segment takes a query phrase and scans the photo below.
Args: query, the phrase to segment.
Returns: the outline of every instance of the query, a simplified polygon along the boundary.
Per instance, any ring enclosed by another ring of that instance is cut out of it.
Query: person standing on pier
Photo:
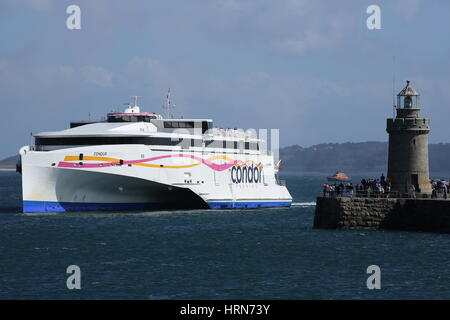
[[[446,182],[448,181],[443,181],[442,185],[444,186],[444,199],[447,199],[448,189],[447,184]]]
[[[410,189],[411,193],[411,197],[415,199],[416,198],[416,194],[415,193],[416,189],[414,185],[411,185]]]
[[[432,180],[432,193],[431,198],[434,199],[432,198],[437,198],[437,193],[438,189],[437,191],[438,187],[437,182],[434,180]]]
[[[383,186],[384,188],[386,180],[384,175],[383,172],[380,178],[380,180],[381,186]]]

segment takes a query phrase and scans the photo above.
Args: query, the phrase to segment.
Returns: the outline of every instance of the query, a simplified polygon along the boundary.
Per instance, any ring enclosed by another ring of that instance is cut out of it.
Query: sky
[[[17,153],[20,147],[31,143],[30,133],[65,129],[70,121],[101,117],[112,110],[121,110],[132,95],[141,96],[138,103],[143,111],[161,113],[166,91],[170,86],[176,116],[214,119],[216,126],[233,128],[280,129],[280,146],[298,144],[306,147],[314,144],[334,142],[387,141],[386,118],[392,116],[393,92],[398,93],[404,86],[407,78],[421,95],[422,116],[431,118],[430,143],[450,142],[449,124],[450,112],[450,0],[344,0],[340,1],[318,0],[155,0],[149,1],[127,0],[1,0],[0,5],[0,124],[1,140],[0,159]],[[65,11],[69,5],[78,5],[81,11],[81,29],[70,30],[65,23],[69,16]],[[381,30],[368,30],[366,21],[370,15],[366,11],[369,5],[378,5],[381,10]]]

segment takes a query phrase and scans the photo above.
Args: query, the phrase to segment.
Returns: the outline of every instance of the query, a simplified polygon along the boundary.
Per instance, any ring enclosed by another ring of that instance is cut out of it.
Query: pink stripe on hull
[[[167,158],[176,157],[181,157],[190,158],[198,161],[206,165],[212,169],[216,171],[223,171],[235,165],[235,164],[239,164],[246,165],[245,163],[239,160],[235,160],[231,162],[224,164],[216,164],[207,160],[192,155],[180,154],[175,155],[167,155],[144,159],[134,160],[124,160],[122,165],[141,163],[154,161]],[[113,166],[120,165],[120,162],[95,163],[84,163],[81,165],[77,163],[67,162],[59,162],[58,167],[72,168],[76,167],[89,168],[94,168],[109,167]]]

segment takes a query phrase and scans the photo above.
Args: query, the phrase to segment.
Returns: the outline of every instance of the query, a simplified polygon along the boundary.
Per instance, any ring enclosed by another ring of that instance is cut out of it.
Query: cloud
[[[12,60],[0,59],[0,92],[3,97],[16,96],[19,100],[26,101],[30,101],[41,100],[54,95],[61,95],[81,86],[92,85],[103,87],[111,86],[113,82],[113,73],[101,67],[95,66],[88,66],[76,67],[68,65],[55,64],[39,65],[40,66],[23,64],[17,61]]]
[[[81,67],[79,71],[81,75],[83,80],[87,83],[96,84],[94,85],[103,86],[111,86],[112,84],[113,77],[113,73],[100,67],[90,66]]]
[[[207,31],[213,41],[236,41],[235,37],[238,33],[240,39],[249,43],[255,43],[265,49],[275,53],[303,54],[309,51],[314,51],[332,48],[342,45],[347,40],[346,36],[354,25],[354,18],[343,5],[329,2],[325,5],[316,1],[303,0],[257,1],[243,1],[230,0],[226,1],[213,1],[207,9],[207,21],[212,27]]]
[[[342,38],[339,34],[333,34],[335,33],[328,34],[320,33],[315,30],[306,30],[303,37],[300,39],[289,39],[274,41],[271,46],[274,51],[284,53],[303,54],[309,51],[317,49],[323,49],[332,48],[336,46],[341,42]]]
[[[161,62],[155,59],[149,58],[134,57],[128,64],[125,69],[124,74],[124,79],[130,80],[135,79],[143,83],[143,85],[151,88],[153,93],[154,92],[164,88],[175,85],[176,81],[176,77],[174,73],[168,66]]]
[[[10,13],[16,13],[25,9],[38,12],[45,13],[49,12],[54,11],[55,7],[55,0],[24,0],[20,1],[14,0],[2,0],[0,3],[0,15],[6,15]]]
[[[407,21],[411,21],[417,14],[420,10],[424,4],[424,0],[397,0],[396,3],[397,10],[403,15]]]
[[[27,7],[33,10],[35,10],[41,12],[49,12],[53,10],[54,8],[54,1],[52,0],[27,0],[26,3]]]

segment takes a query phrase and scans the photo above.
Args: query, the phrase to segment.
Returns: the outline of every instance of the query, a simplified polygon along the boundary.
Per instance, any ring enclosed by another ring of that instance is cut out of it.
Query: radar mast
[[[172,111],[175,106],[171,101],[171,91],[169,87],[166,97],[166,101],[164,105],[163,104],[163,109],[165,113],[165,117],[169,119],[173,117]]]

